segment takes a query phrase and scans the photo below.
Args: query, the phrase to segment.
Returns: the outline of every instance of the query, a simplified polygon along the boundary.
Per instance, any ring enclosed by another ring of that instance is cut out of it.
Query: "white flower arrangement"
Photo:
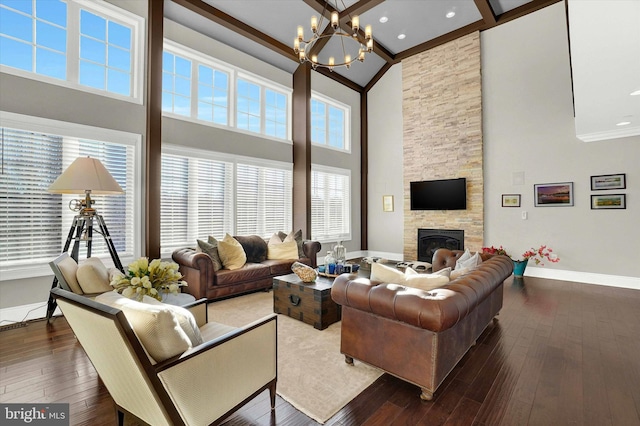
[[[149,262],[145,256],[128,265],[128,275],[120,273],[115,275],[109,284],[119,293],[128,298],[135,298],[140,301],[145,294],[162,301],[162,293],[178,294],[179,287],[187,285],[182,276],[178,270],[179,266],[173,262],[166,262],[156,259]]]

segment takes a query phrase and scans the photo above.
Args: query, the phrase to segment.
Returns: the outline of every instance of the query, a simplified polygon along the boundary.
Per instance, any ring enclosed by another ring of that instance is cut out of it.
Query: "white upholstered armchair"
[[[125,301],[118,309],[59,288],[52,288],[51,293],[115,402],[120,425],[128,412],[150,425],[200,425],[217,424],[241,406],[265,390],[269,389],[272,409],[275,405],[276,371],[276,340],[277,318],[271,315],[241,328],[235,328],[215,323],[207,323],[206,304],[203,299],[186,307],[194,314],[185,320],[179,307],[160,304],[146,305],[140,302]],[[197,336],[193,336],[193,330],[187,331],[189,321],[197,323]]]

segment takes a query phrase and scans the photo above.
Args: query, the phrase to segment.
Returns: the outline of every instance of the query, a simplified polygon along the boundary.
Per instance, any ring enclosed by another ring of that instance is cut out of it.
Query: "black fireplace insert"
[[[464,250],[464,230],[421,229],[418,229],[418,237],[417,244],[418,260],[431,263],[434,252],[440,248],[446,248],[452,250]]]

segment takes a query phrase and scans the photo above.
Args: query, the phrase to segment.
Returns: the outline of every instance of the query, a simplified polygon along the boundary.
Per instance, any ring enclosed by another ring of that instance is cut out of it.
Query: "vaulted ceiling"
[[[165,2],[165,16],[171,19],[284,70],[292,72],[298,67],[299,61],[293,49],[293,42],[299,25],[303,25],[306,39],[310,36],[310,17],[337,10],[340,14],[340,25],[349,30],[351,17],[360,16],[360,28],[371,25],[373,30],[374,48],[373,53],[367,55],[365,61],[354,63],[351,68],[337,67],[331,72],[325,68],[318,68],[319,71],[359,91],[372,86],[389,67],[405,58],[475,31],[490,28],[545,7],[561,0],[329,0],[328,4],[323,0],[174,0]],[[319,53],[319,58],[342,57],[342,47],[338,41],[329,41]],[[451,12],[455,13],[451,18],[446,17]],[[403,39],[398,38],[400,34],[406,35]],[[386,16],[386,22],[380,22]]]

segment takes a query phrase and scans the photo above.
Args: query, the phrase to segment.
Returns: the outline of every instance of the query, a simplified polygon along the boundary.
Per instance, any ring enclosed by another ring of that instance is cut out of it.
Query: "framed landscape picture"
[[[534,187],[534,204],[536,207],[557,206],[574,206],[573,182],[564,182],[562,183],[557,183],[535,184]]]
[[[521,195],[519,194],[502,194],[502,207],[520,207],[521,205]]]
[[[591,209],[626,209],[626,194],[604,194],[602,195],[591,195]]]
[[[591,190],[601,190],[626,189],[626,174],[622,173],[621,174],[599,175],[595,176],[591,176]]]

